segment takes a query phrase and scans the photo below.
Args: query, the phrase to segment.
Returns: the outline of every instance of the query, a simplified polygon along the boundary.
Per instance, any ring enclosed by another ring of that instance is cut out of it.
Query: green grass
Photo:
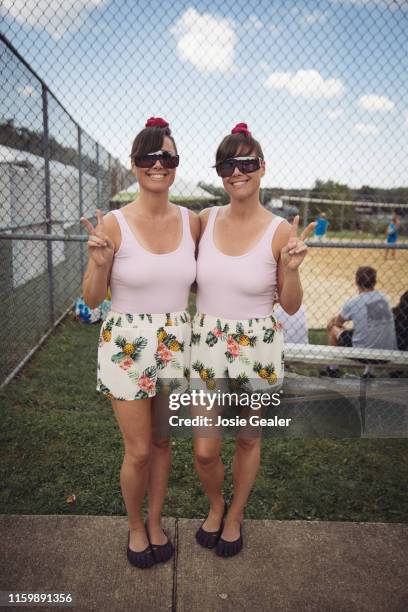
[[[0,392],[1,427],[1,460],[0,477],[3,484],[0,495],[2,513],[126,515],[118,480],[123,451],[121,435],[108,400],[96,392],[96,355],[99,324],[93,326],[75,322],[71,315],[62,323],[16,379]],[[309,519],[406,522],[408,518],[408,501],[406,484],[408,475],[408,441],[403,439],[310,439],[267,438],[263,442],[261,467],[247,507],[246,518]],[[177,437],[172,441],[173,467],[164,511],[165,515],[180,517],[196,517],[204,514],[207,504],[193,466],[191,439]],[[223,456],[227,466],[225,492],[231,491],[231,463],[234,441],[229,438],[223,440]],[[66,504],[65,498],[73,492],[78,499],[75,505]]]
[[[178,204],[182,205],[187,206],[197,203],[198,204],[204,204],[210,202],[214,202],[218,199],[210,194],[208,194],[208,197],[181,196],[169,195],[169,201]],[[111,198],[111,202],[126,204],[131,202],[135,200],[138,196],[138,192],[125,192],[117,194]]]
[[[308,330],[309,338],[309,342],[310,344],[321,345],[327,345],[328,343],[328,337],[326,329],[320,328],[322,329],[310,329]]]

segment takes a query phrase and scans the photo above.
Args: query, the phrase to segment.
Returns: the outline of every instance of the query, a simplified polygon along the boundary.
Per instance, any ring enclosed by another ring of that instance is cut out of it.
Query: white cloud
[[[312,12],[304,14],[303,18],[304,18],[305,23],[308,25],[313,25],[317,23],[323,23],[327,21],[327,16],[324,12],[316,10]]]
[[[408,127],[408,110],[404,112],[405,120],[405,125],[407,125]]]
[[[234,59],[234,49],[236,41],[236,36],[230,20],[218,18],[209,13],[201,13],[189,7],[170,30],[177,40],[177,52],[180,59],[188,61],[201,71],[206,72],[220,71],[225,73],[232,67]]]
[[[366,136],[370,135],[374,135],[378,133],[379,129],[377,125],[371,124],[367,124],[359,123],[354,126],[354,131],[359,134]]]
[[[262,29],[263,25],[262,21],[255,15],[250,15],[246,21],[242,24],[243,29],[248,31],[251,30],[258,30]]]
[[[335,79],[329,79],[325,80],[317,70],[300,70],[294,74],[287,72],[276,72],[269,75],[264,84],[266,88],[277,89],[285,89],[293,96],[300,96],[311,99],[324,98],[332,98],[341,95],[345,89],[342,81]]]
[[[58,40],[68,31],[78,30],[86,19],[91,11],[105,2],[107,0],[60,0],[57,2],[51,2],[48,0],[3,0],[2,4],[2,8],[6,10],[10,16],[20,23],[27,24],[33,27],[46,30],[54,39]]]
[[[391,111],[394,107],[394,103],[388,98],[384,96],[372,95],[364,95],[366,96],[361,96],[357,102],[357,105],[366,110],[371,111]]]
[[[29,85],[25,85],[27,86],[19,86],[16,88],[17,92],[23,95],[23,96],[32,97],[37,97],[38,95],[37,91],[31,86]]]
[[[250,68],[246,66],[241,66],[233,65],[229,71],[230,74],[238,75],[238,74],[242,75],[246,75],[249,74],[250,70]]]
[[[343,109],[335,109],[331,111],[329,111],[326,113],[327,117],[333,121],[337,120],[343,113],[344,112]]]
[[[288,86],[291,79],[291,74],[283,72],[275,72],[271,73],[264,83],[267,88],[282,89]]]

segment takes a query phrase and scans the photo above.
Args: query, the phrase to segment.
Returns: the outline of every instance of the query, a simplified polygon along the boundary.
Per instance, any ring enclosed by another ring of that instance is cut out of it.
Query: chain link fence
[[[83,215],[93,218],[97,207],[107,211],[111,206],[111,196],[131,182],[131,173],[101,145],[91,137],[78,125],[45,85],[7,42],[3,39],[0,43],[0,60],[2,79],[2,112],[7,118],[0,126],[0,196],[1,200],[0,241],[1,274],[0,281],[2,320],[8,321],[3,333],[1,380],[5,379],[67,311],[81,291],[81,282],[87,259],[86,246],[80,237],[83,229],[78,219]],[[15,107],[15,95],[25,87],[29,89],[29,95],[21,97],[20,105]]]
[[[171,194],[172,201],[197,210],[229,201],[213,168],[216,145],[237,121],[246,121],[263,148],[267,165],[260,199],[268,209],[289,219],[299,212],[302,226],[322,215],[329,223],[326,234],[312,240],[309,254],[303,266],[304,311],[286,324],[287,331],[299,332],[297,342],[323,345],[331,341],[325,325],[357,291],[354,274],[359,266],[370,266],[377,271],[376,288],[388,298],[397,329],[396,349],[407,350],[408,168],[406,152],[408,143],[407,60],[408,2],[401,0],[328,0],[317,3],[227,1],[218,7],[206,0],[192,7],[169,2],[155,6],[69,0],[61,5],[6,0],[0,9],[2,18],[0,45],[0,258],[1,320],[6,321],[0,379],[5,380],[62,316],[79,294],[87,257],[79,216],[92,218],[97,207],[105,211],[133,200],[138,190],[128,166],[131,143],[149,115],[164,116],[170,123],[182,159]],[[394,210],[398,217],[398,242],[386,245]],[[308,349],[302,346],[302,356],[307,359]]]

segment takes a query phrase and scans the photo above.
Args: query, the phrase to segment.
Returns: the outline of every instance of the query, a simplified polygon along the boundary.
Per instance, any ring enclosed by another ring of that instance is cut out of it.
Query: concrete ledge
[[[165,564],[142,571],[130,565],[126,557],[127,537],[127,517],[44,515],[1,515],[0,520],[0,536],[2,545],[0,590],[68,593],[73,592],[76,604],[73,608],[57,608],[78,611],[141,611],[172,610],[174,559]],[[163,525],[174,542],[175,535],[175,519],[166,518]],[[31,608],[36,611],[45,610],[50,611],[50,607],[35,606]],[[26,612],[30,607],[0,609],[4,610],[21,609]]]
[[[408,526],[403,524],[253,520],[245,520],[243,530],[244,550],[234,558],[224,559],[198,546],[193,536],[201,520],[166,518],[164,524],[176,546],[176,557],[168,562],[147,570],[139,570],[128,563],[125,553],[127,540],[127,517],[40,515],[0,515],[0,534],[2,545],[0,590],[19,591],[73,593],[77,604],[72,609],[83,612],[90,610],[154,612],[166,610],[204,612],[258,610],[262,611],[375,612],[402,612],[408,609]],[[23,608],[23,610],[50,610],[42,606]]]
[[[240,554],[230,559],[219,558],[215,553],[190,545],[200,521],[182,519],[178,521],[179,537],[179,555],[177,567],[177,610],[185,612],[255,610],[261,611],[372,612],[392,612],[408,610],[407,568],[408,552],[408,527],[400,524],[386,524],[307,521],[245,521],[243,530],[244,548]]]

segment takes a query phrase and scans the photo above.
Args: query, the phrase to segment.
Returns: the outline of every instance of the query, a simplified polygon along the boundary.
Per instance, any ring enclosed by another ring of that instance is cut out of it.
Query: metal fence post
[[[42,99],[43,121],[43,143],[44,165],[45,197],[46,225],[46,234],[52,234],[51,199],[49,153],[49,139],[48,116],[48,103],[47,88],[42,83]],[[49,300],[49,314],[50,322],[53,326],[55,320],[54,305],[54,287],[53,268],[52,245],[52,241],[47,241],[46,247],[47,251],[48,294]]]
[[[309,211],[309,202],[307,201],[305,201],[303,207],[303,228],[304,228],[308,225]]]
[[[81,128],[78,124],[77,130],[78,140],[78,176],[79,198],[79,216],[82,217],[84,213],[83,212],[83,188],[82,165],[82,153]],[[85,268],[84,261],[84,246],[82,242],[80,245],[80,262],[81,274],[83,278]],[[82,234],[84,229],[81,222],[79,223],[80,229],[80,234]]]

